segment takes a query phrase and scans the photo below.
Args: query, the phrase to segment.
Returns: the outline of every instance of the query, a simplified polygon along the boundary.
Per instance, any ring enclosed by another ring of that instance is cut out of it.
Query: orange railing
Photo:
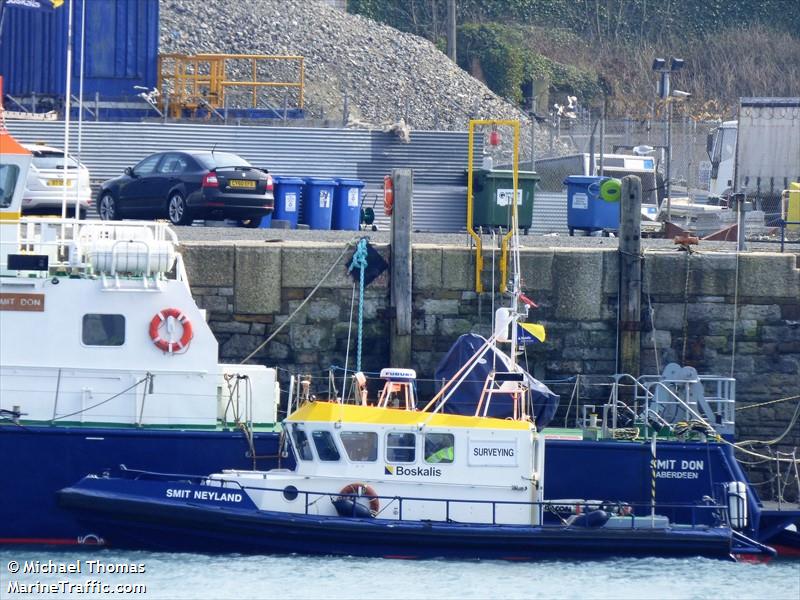
[[[200,54],[194,55],[172,54],[161,54],[158,63],[158,84],[160,109],[177,118],[187,110],[194,112],[202,108],[219,111],[227,107],[246,108],[271,108],[268,95],[260,92],[280,88],[285,89],[284,100],[286,107],[302,109],[304,104],[304,56],[226,54]],[[291,81],[275,80],[275,76],[269,73],[275,66],[281,75],[292,74]],[[245,95],[250,97],[244,102],[240,101]],[[243,91],[234,94],[236,88]],[[288,94],[293,90],[297,91],[293,94]]]

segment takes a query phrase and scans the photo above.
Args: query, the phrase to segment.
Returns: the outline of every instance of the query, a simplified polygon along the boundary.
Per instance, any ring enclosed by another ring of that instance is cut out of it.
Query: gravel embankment
[[[305,56],[306,110],[309,117],[341,119],[345,92],[348,96],[349,112],[353,126],[384,127],[405,117],[411,129],[466,130],[470,118],[520,119],[523,129],[524,157],[528,155],[530,121],[524,113],[498,96],[451,61],[429,41],[362,17],[342,12],[316,0],[231,0],[215,2],[192,0],[161,0],[161,52],[299,55]]]

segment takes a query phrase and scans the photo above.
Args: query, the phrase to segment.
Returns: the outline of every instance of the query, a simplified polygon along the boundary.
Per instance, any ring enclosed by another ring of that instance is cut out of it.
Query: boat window
[[[10,206],[12,201],[17,180],[19,176],[19,166],[10,164],[0,164],[0,208],[6,208]]]
[[[87,314],[83,316],[82,333],[82,341],[84,345],[91,346],[120,346],[124,344],[125,340],[125,319],[123,315],[109,314]]]
[[[313,456],[310,447],[306,433],[301,429],[296,426],[292,427],[292,436],[293,446],[299,459],[305,461],[309,461],[313,460]]]
[[[452,463],[454,460],[454,435],[446,433],[430,433],[425,436],[425,460],[429,463]]]
[[[332,435],[327,431],[312,431],[312,437],[317,453],[321,461],[340,461],[340,455]]]
[[[386,443],[386,457],[388,462],[393,463],[411,463],[415,461],[415,455],[416,437],[414,433],[388,433]]]
[[[344,431],[340,433],[341,442],[344,446],[349,459],[355,462],[373,462],[377,461],[378,434],[374,432],[366,432]]]

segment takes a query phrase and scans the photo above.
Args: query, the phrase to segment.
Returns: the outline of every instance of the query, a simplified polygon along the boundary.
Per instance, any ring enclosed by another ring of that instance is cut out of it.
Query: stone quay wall
[[[702,374],[731,375],[737,378],[737,439],[771,440],[783,434],[789,424],[799,400],[764,403],[800,395],[800,268],[795,254],[761,253],[739,254],[712,252],[646,251],[644,255],[641,336],[641,373],[655,373],[669,362],[693,366]],[[220,360],[237,363],[251,353],[299,307],[339,256],[339,262],[315,294],[274,339],[256,354],[252,361],[280,368],[283,385],[291,373],[312,373],[315,390],[323,396],[329,389],[329,366],[344,366],[349,333],[351,337],[349,368],[355,367],[358,306],[354,309],[352,331],[350,323],[354,287],[346,269],[352,252],[339,243],[185,242],[181,249],[198,306],[207,310],[209,323],[219,342]],[[576,373],[582,375],[578,403],[598,404],[609,397],[608,376],[615,372],[618,269],[617,250],[536,248],[521,250],[523,290],[539,304],[528,320],[546,325],[547,342],[528,346],[523,360],[533,374],[563,397],[556,424],[563,424],[570,404],[569,425],[574,422],[576,402],[570,402]],[[474,252],[465,247],[413,245],[412,365],[393,365],[417,369],[423,398],[433,390],[432,378],[438,362],[460,334],[473,331],[486,336],[491,331],[492,312],[504,299],[500,294],[474,292]],[[375,372],[388,365],[390,331],[389,276],[387,271],[367,287],[364,293],[362,371]],[[765,498],[775,495],[775,463],[764,462],[751,466],[751,475]],[[484,287],[488,290],[497,287],[499,255],[485,249]],[[788,452],[800,445],[800,424],[796,423],[786,436],[768,450]],[[374,246],[388,262],[391,250],[386,244]],[[334,371],[340,390],[342,371]]]

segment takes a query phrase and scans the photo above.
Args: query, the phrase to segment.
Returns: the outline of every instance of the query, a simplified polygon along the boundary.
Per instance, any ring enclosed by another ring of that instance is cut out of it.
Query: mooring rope
[[[362,344],[363,338],[363,316],[364,302],[365,272],[367,265],[367,238],[362,238],[358,243],[351,263],[348,269],[350,273],[356,268],[360,269],[359,299],[358,322],[357,352],[356,359],[356,371],[361,371]]]

